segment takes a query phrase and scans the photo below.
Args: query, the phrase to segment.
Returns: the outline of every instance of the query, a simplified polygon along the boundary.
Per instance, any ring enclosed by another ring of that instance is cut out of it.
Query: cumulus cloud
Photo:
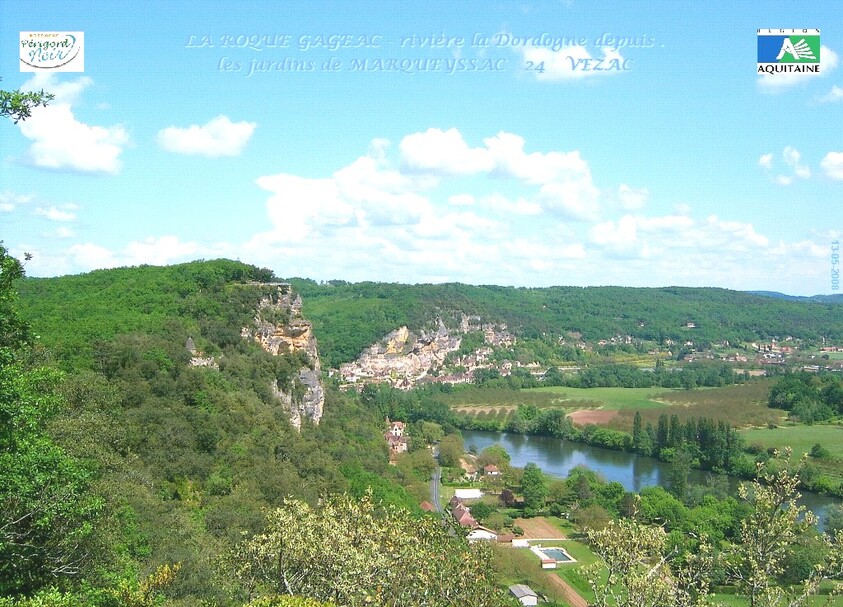
[[[11,191],[0,192],[0,211],[5,212],[12,212],[18,207],[29,203],[34,200],[34,196],[18,194]]]
[[[820,163],[820,167],[824,170],[827,177],[836,180],[843,180],[843,152],[828,152]]]
[[[786,146],[782,152],[782,160],[789,170],[786,172],[780,172],[776,175],[772,175],[774,166],[773,154],[764,154],[759,158],[758,165],[767,172],[774,181],[780,185],[787,186],[792,184],[797,178],[802,179],[806,179],[810,178],[811,174],[810,168],[802,162],[801,153],[791,146]]]
[[[618,191],[618,196],[621,206],[624,210],[639,210],[645,206],[649,196],[649,191],[645,188],[634,189],[626,184],[620,184]]]
[[[170,152],[188,155],[201,155],[214,158],[224,156],[237,156],[242,152],[254,132],[257,123],[243,121],[234,123],[225,115],[220,115],[200,126],[195,124],[188,127],[182,127],[170,126],[158,132],[157,141],[162,148]]]
[[[798,84],[810,81],[819,78],[825,77],[836,68],[839,60],[837,55],[833,50],[826,46],[822,45],[820,49],[820,70],[818,73],[810,72],[790,72],[769,74],[765,73],[758,76],[758,84],[761,89],[770,92],[778,91],[786,89]]]
[[[88,76],[69,82],[57,82],[55,74],[37,74],[23,86],[24,90],[43,90],[55,94],[55,98],[48,106],[34,108],[30,118],[17,124],[21,133],[32,142],[25,157],[29,163],[38,168],[87,173],[117,174],[121,166],[119,157],[129,142],[129,135],[121,125],[106,127],[89,125],[78,120],[72,109],[73,104],[77,103],[82,93],[93,82]]]
[[[525,138],[515,134],[503,132],[483,140],[484,147],[471,148],[458,130],[429,129],[423,133],[415,133],[404,138],[399,145],[403,170],[413,173],[417,172],[441,177],[478,175],[511,178],[529,185],[540,186],[534,200],[519,206],[524,210],[538,206],[545,211],[553,212],[575,220],[589,220],[597,218],[599,211],[599,193],[593,182],[588,164],[577,151],[525,152]]]
[[[48,208],[40,207],[36,207],[35,214],[55,222],[70,222],[76,220],[76,215],[72,211],[76,209],[75,205],[64,205],[62,210],[54,206]]]

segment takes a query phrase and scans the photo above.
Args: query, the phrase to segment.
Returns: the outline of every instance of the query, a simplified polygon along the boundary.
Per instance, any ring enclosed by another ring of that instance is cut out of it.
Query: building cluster
[[[339,369],[340,379],[344,388],[360,388],[366,383],[387,383],[399,389],[410,389],[420,382],[469,383],[473,380],[473,373],[476,369],[496,366],[490,359],[494,347],[503,347],[513,345],[516,339],[507,329],[506,325],[480,324],[478,318],[463,316],[457,333],[451,333],[440,319],[435,331],[422,331],[417,335],[404,326],[390,333],[382,340],[366,349],[356,361],[345,363]],[[460,371],[440,375],[439,370],[446,368],[446,358],[460,348],[463,334],[475,331],[483,331],[485,345],[474,352],[447,362],[447,366]],[[500,370],[502,374],[509,374],[505,363]]]

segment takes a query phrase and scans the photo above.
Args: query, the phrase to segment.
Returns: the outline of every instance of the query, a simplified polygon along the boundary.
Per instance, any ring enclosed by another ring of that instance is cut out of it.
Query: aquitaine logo
[[[815,28],[807,29],[757,29],[757,70],[758,74],[797,73],[820,73],[820,30]]]

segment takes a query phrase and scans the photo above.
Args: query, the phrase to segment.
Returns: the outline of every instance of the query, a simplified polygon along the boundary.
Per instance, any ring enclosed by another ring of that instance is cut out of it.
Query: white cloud
[[[797,84],[802,83],[826,76],[836,68],[838,63],[838,55],[830,48],[822,45],[820,49],[820,70],[818,73],[810,72],[793,72],[769,74],[765,73],[758,76],[758,85],[764,90],[772,92],[785,89],[793,86]]]
[[[824,96],[818,100],[822,103],[829,103],[843,101],[843,87],[841,87],[834,85],[830,91]]]
[[[459,194],[448,197],[449,203],[455,206],[470,206],[475,204],[475,198],[470,194]]]
[[[578,151],[562,152],[525,152],[525,138],[505,131],[484,140],[485,147],[470,148],[456,128],[445,131],[430,128],[427,132],[409,135],[399,144],[403,167],[410,172],[420,172],[442,177],[457,175],[465,176],[483,174],[494,177],[509,177],[530,185],[540,186],[534,200],[519,205],[521,212],[533,213],[537,203],[541,209],[575,220],[589,220],[597,218],[599,210],[599,192],[593,183],[589,167]]]
[[[27,153],[27,159],[34,166],[45,169],[92,173],[118,174],[120,168],[120,155],[129,142],[128,134],[121,125],[106,127],[89,125],[79,121],[70,107],[77,102],[83,90],[93,82],[89,77],[81,77],[75,81],[58,83],[53,75],[37,74],[22,87],[28,90],[43,90],[55,93],[56,97],[48,106],[34,108],[30,118],[17,124],[21,133],[32,142]]]
[[[760,157],[758,163],[759,167],[765,170],[776,183],[783,186],[791,185],[797,178],[802,179],[806,179],[810,178],[811,174],[810,168],[802,162],[801,153],[791,146],[786,146],[782,152],[782,159],[785,165],[790,169],[790,173],[780,173],[773,176],[772,174],[774,166],[773,154],[765,154]]]
[[[110,250],[104,247],[91,243],[85,243],[72,245],[67,251],[68,254],[73,261],[74,266],[84,271],[89,271],[95,269],[117,267],[121,265]]]
[[[827,177],[836,180],[843,180],[843,152],[828,152],[820,163],[820,167],[824,170]]]
[[[219,115],[201,126],[195,124],[188,127],[183,127],[170,126],[158,132],[157,137],[158,144],[164,149],[171,152],[189,155],[201,155],[214,158],[222,156],[237,156],[243,151],[254,131],[256,123],[243,121],[234,123],[225,115]]]
[[[64,210],[60,209],[55,206],[52,206],[48,208],[36,207],[35,211],[35,215],[44,217],[52,221],[61,222],[70,222],[76,220],[76,214],[70,211],[76,208],[74,206],[70,206],[70,210]],[[63,208],[67,209],[68,204]]]
[[[618,196],[621,206],[624,210],[639,210],[645,206],[649,196],[649,191],[645,188],[634,189],[626,184],[620,184],[618,191]]]
[[[71,229],[65,226],[59,226],[54,233],[55,236],[62,239],[66,238],[70,238],[75,236],[75,232]]]
[[[601,47],[602,57],[593,57],[585,46],[576,45],[564,47],[556,51],[546,47],[536,47],[532,45],[519,47],[525,62],[529,62],[534,66],[543,68],[543,72],[537,68],[530,71],[540,81],[553,81],[576,80],[618,74],[632,67],[626,59],[620,55],[619,50],[608,47]]]
[[[34,196],[30,195],[23,195],[10,191],[0,192],[0,211],[7,212],[11,212],[19,206],[33,202]]]
[[[399,144],[403,163],[408,169],[432,172],[448,175],[467,175],[490,171],[493,167],[493,160],[487,150],[469,147],[458,130],[454,127],[445,131],[435,128],[431,128],[423,133],[416,133],[405,136]]]
[[[801,163],[801,154],[795,149],[789,146],[783,150],[783,156],[785,163],[793,169],[794,174],[798,177],[805,179],[810,178],[810,172],[809,168]]]

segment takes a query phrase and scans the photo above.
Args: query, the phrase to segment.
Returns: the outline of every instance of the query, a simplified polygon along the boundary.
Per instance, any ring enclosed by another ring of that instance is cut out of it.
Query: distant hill
[[[802,301],[827,303],[836,304],[843,304],[843,294],[824,295],[804,296],[797,296],[785,294],[779,292],[767,291],[752,291],[747,293],[774,298],[795,301]]]
[[[821,339],[843,342],[842,296],[791,297],[773,293],[749,293],[716,288],[666,287],[662,288],[584,287],[517,288],[489,285],[475,286],[456,283],[410,285],[390,283],[330,281],[322,283],[293,277],[289,280],[303,298],[303,314],[312,321],[324,367],[333,367],[356,358],[366,348],[403,324],[414,330],[433,327],[438,318],[455,328],[463,315],[478,316],[485,322],[504,323],[518,338],[556,343],[563,337],[571,344],[580,338],[593,341],[620,335],[656,342],[749,342],[789,336],[811,341]],[[118,334],[139,331],[166,333],[178,325],[178,333],[220,344],[238,341],[241,322],[255,303],[248,298],[234,303],[242,294],[224,287],[233,282],[273,280],[272,272],[228,260],[214,260],[163,267],[148,266],[102,270],[75,276],[25,280],[20,284],[21,310],[48,346],[59,348],[62,358],[90,357],[95,340],[107,340]]]
[[[479,316],[485,321],[507,324],[512,332],[523,338],[543,339],[579,334],[586,340],[607,339],[619,334],[657,342],[691,340],[697,343],[728,341],[738,343],[790,336],[806,340],[843,340],[843,317],[837,304],[813,299],[793,300],[716,288],[666,287],[662,288],[584,287],[521,288],[456,284],[420,285],[333,281],[319,284],[306,279],[290,279],[304,299],[304,313],[313,322],[323,355],[331,367],[356,358],[364,348],[403,324],[415,330],[430,326],[437,317],[454,326],[460,314]]]

